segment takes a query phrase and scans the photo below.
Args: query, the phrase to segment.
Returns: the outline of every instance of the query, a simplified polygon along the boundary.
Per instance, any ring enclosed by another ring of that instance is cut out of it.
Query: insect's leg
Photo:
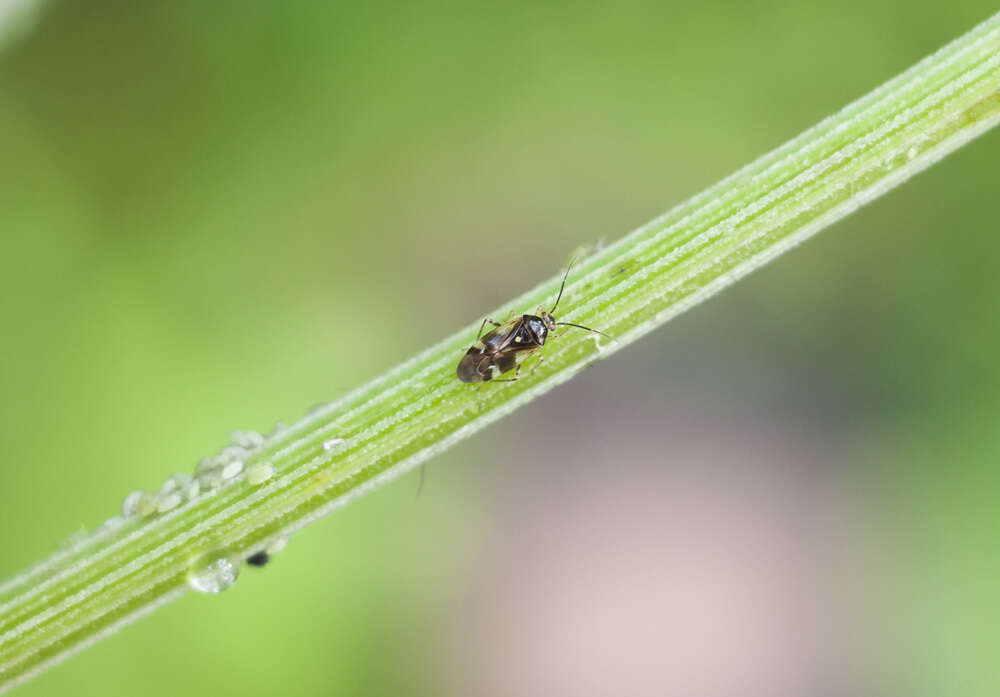
[[[520,374],[521,368],[521,364],[518,364],[516,368],[514,376],[512,378],[500,379],[494,379],[494,382],[513,382],[518,380]]]
[[[479,332],[477,334],[476,341],[479,340],[486,323],[488,322],[495,327],[499,327],[503,325],[490,318],[486,317],[481,325]]]
[[[505,353],[497,356],[493,367],[498,375],[506,374],[518,367],[519,363],[517,355],[513,353]]]
[[[530,371],[529,375],[533,375],[535,371],[542,363],[545,359],[544,355],[539,352],[537,361]]]
[[[516,355],[509,355],[502,358],[497,364],[498,369],[500,370],[501,374],[506,373],[513,369],[516,371],[512,378],[498,379],[494,380],[505,382],[512,382],[517,380],[520,374],[522,363],[518,361]]]

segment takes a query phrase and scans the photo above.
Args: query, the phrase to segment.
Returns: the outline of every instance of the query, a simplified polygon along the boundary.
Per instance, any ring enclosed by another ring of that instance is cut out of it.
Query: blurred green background
[[[4,330],[0,350],[0,577],[47,555],[69,533],[113,515],[128,490],[153,487],[223,445],[233,428],[267,430],[359,385],[558,270],[573,247],[624,234],[879,85],[994,12],[990,2],[706,3],[425,3],[113,2],[50,2],[0,46],[0,297]],[[188,595],[19,688],[22,695],[642,695],[997,694],[998,602],[1000,395],[996,201],[1000,135],[993,132],[707,304],[430,463],[420,498],[415,475],[404,478],[302,532],[265,570],[246,569],[234,588],[217,597]]]

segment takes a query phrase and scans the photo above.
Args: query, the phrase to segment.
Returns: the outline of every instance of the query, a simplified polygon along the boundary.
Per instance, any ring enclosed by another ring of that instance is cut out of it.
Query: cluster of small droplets
[[[200,484],[190,475],[179,473],[171,476],[164,483],[157,494],[158,503],[157,512],[162,513],[169,511],[186,501],[196,498],[200,492]]]
[[[131,519],[139,517],[146,517],[155,513],[159,505],[156,495],[142,490],[136,490],[127,495],[122,504],[122,516],[126,519]]]
[[[264,441],[264,437],[260,434],[254,431],[233,431],[231,434],[231,442],[236,446],[248,449],[256,449],[263,445]]]
[[[122,518],[112,518],[104,526],[121,524],[112,522],[152,516],[169,512],[186,502],[193,500],[202,493],[220,487],[243,472],[245,460],[264,444],[265,437],[254,431],[235,431],[230,435],[231,442],[216,455],[202,458],[197,464],[193,475],[182,473],[174,474],[166,480],[157,492],[133,491],[124,500],[122,506]],[[261,483],[273,476],[273,467],[268,463],[261,463],[250,468],[255,472],[251,483]]]
[[[271,433],[265,436],[255,431],[235,431],[230,434],[230,443],[215,456],[202,458],[196,466],[193,474],[178,473],[169,477],[156,492],[136,490],[128,494],[122,502],[121,515],[108,518],[91,533],[80,530],[71,535],[58,546],[65,551],[72,551],[96,538],[109,534],[132,520],[147,518],[166,513],[210,490],[220,487],[242,473],[245,461],[263,446],[267,438],[275,438],[288,429],[284,423],[278,421]],[[271,479],[277,471],[270,462],[258,462],[246,468],[246,481],[254,487]]]
[[[234,478],[242,472],[244,465],[244,458],[250,453],[244,448],[237,445],[231,445],[226,447],[215,456],[202,458],[198,463],[195,470],[195,478],[203,490],[209,490],[220,487],[227,481]]]

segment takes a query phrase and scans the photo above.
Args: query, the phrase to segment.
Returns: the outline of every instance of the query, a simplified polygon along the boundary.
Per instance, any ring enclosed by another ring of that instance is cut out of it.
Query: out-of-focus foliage
[[[46,553],[74,529],[103,521],[131,488],[152,487],[219,447],[232,428],[265,429],[370,378],[558,268],[574,246],[623,234],[863,94],[995,11],[986,2],[896,3],[817,6],[798,3],[430,4],[52,2],[36,28],[0,53],[0,317],[0,434],[0,576],[10,574]],[[998,570],[998,378],[1000,245],[993,208],[1000,140],[995,132],[653,337],[432,464],[422,497],[410,477],[304,532],[264,571],[245,570],[236,588],[218,597],[187,597],[20,689],[23,695],[146,694],[552,694],[562,675],[537,676],[508,650],[557,604],[581,633],[610,640],[606,667],[570,647],[556,667],[613,677],[642,646],[700,646],[705,616],[639,615],[659,632],[608,630],[587,613],[599,606],[612,618],[634,568],[664,552],[656,535],[630,557],[596,545],[589,556],[617,562],[587,567],[565,586],[527,583],[526,559],[548,559],[597,539],[554,500],[592,502],[582,519],[595,529],[618,529],[640,505],[618,479],[661,483],[664,506],[679,481],[704,481],[698,511],[660,522],[667,538],[705,518],[697,549],[728,549],[739,526],[720,502],[759,502],[787,515],[788,545],[809,551],[790,571],[765,553],[725,570],[682,556],[649,576],[653,596],[722,584],[733,607],[716,620],[728,635],[775,620],[766,609],[750,621],[739,610],[757,558],[776,579],[775,606],[804,608],[785,618],[788,636],[811,637],[815,652],[783,655],[781,632],[771,638],[793,677],[761,679],[759,693],[832,682],[859,692],[987,694],[1000,627],[990,585]],[[843,585],[781,583],[831,569]],[[662,678],[676,653],[651,651],[649,674]],[[508,604],[522,612],[499,633],[489,631]],[[740,675],[723,654],[708,661],[714,674]],[[765,525],[758,542],[765,552],[782,544]],[[492,675],[523,676],[504,692]],[[821,517],[799,499],[821,499]]]

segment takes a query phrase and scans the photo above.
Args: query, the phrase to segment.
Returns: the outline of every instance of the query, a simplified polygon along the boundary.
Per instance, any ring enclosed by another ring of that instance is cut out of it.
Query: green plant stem
[[[94,534],[0,586],[0,691],[19,682],[182,593],[191,564],[204,554],[221,552],[239,560],[406,471],[625,346],[943,157],[1000,121],[1000,18],[999,14],[857,102],[754,163],[613,244],[579,261],[559,309],[559,318],[600,328],[617,337],[617,341],[567,328],[544,348],[545,362],[516,382],[474,386],[456,380],[456,364],[475,336],[480,320],[384,375],[272,436],[247,458],[247,467],[266,461],[275,467],[275,477],[253,486],[244,474],[167,512],[129,521],[121,527]],[[561,278],[556,276],[494,312],[497,319],[551,303]],[[324,449],[323,442],[335,438],[345,439],[339,446]]]

